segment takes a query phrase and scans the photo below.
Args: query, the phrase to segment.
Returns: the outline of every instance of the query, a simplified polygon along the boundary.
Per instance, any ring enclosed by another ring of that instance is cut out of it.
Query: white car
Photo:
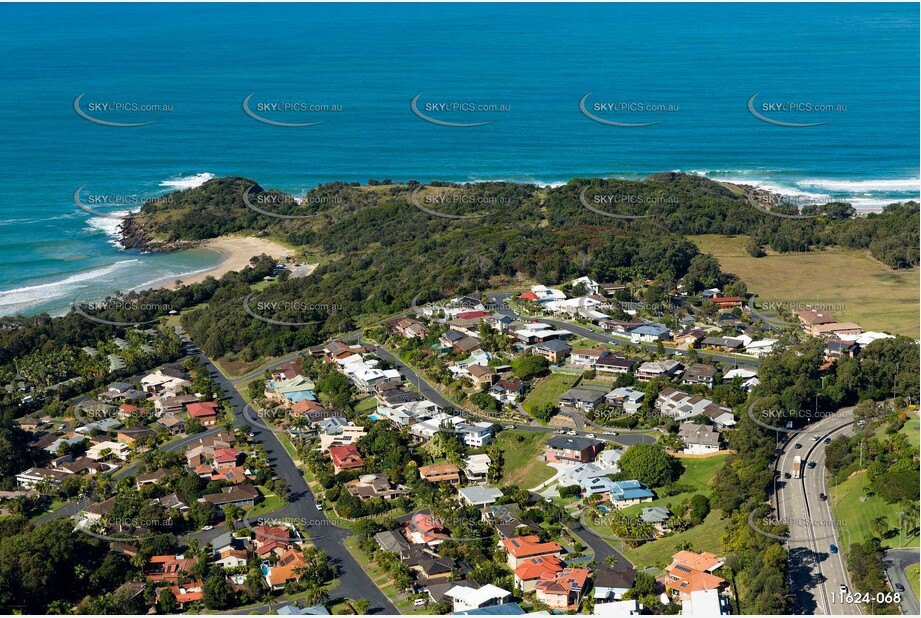
[[[505,425],[505,429],[509,429],[511,430],[515,429],[515,425],[513,424],[507,424],[509,425]]]
[[[840,584],[839,587],[840,592],[843,594],[847,594],[848,592],[848,588],[846,585],[842,584]]]
[[[618,434],[618,432],[614,431],[608,431],[604,433],[604,435],[615,436],[619,435]]]
[[[213,526],[211,525],[207,525],[203,527],[204,532],[205,531],[209,531],[213,529]]]
[[[578,432],[571,430],[567,432],[567,435],[572,436],[576,436]]]
[[[596,435],[593,433],[588,433],[590,434],[586,434],[587,439],[588,438],[592,438],[592,439],[596,438]]]
[[[818,441],[821,439],[821,436],[817,435],[813,435],[812,438],[812,440],[817,442]]]
[[[425,599],[415,599],[413,603],[414,606],[424,606],[425,604]]]

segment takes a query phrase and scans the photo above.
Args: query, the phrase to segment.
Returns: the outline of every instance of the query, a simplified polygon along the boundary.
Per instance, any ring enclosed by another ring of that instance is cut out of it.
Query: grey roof
[[[546,446],[555,449],[577,450],[580,451],[590,447],[595,447],[601,444],[600,441],[588,438],[558,435],[552,438],[547,442]]]
[[[572,350],[571,346],[560,340],[556,339],[537,344],[535,347],[554,352],[567,352]]]
[[[497,488],[479,485],[467,487],[461,488],[457,492],[473,504],[484,504],[490,502],[494,502],[504,494]]]
[[[640,516],[642,520],[648,523],[662,523],[671,517],[671,512],[666,508],[655,506],[657,507],[649,507],[642,509]]]
[[[575,400],[586,403],[597,403],[604,399],[607,392],[606,390],[599,390],[588,388],[580,388],[572,388],[566,391],[559,396],[559,400]]]
[[[398,532],[391,530],[387,530],[375,534],[375,539],[380,547],[386,551],[390,551],[398,554],[410,550],[410,545],[406,539],[401,536]]]
[[[701,343],[706,346],[716,346],[732,348],[739,348],[743,346],[742,340],[720,337],[706,337]]]

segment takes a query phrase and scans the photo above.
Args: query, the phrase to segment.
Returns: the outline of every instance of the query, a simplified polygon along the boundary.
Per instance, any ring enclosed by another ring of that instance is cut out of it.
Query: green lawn
[[[251,519],[280,509],[286,504],[281,498],[270,492],[265,486],[257,486],[263,496],[263,500],[254,507],[248,511],[248,518]]]
[[[911,416],[900,431],[902,433],[906,435],[910,443],[917,449],[921,448],[921,420],[917,417]]]
[[[907,567],[905,571],[906,576],[915,594],[916,598],[921,596],[921,590],[919,590],[919,579],[921,579],[921,572],[919,572],[919,564],[914,564]]]
[[[559,373],[555,373],[550,376],[541,380],[528,394],[522,405],[526,411],[530,412],[534,407],[544,404],[549,403],[555,406],[558,405],[558,399],[559,395],[571,388],[575,384],[580,375],[571,375]]]
[[[841,522],[839,529],[839,539],[844,543],[857,543],[875,535],[870,525],[872,520],[880,516],[886,516],[891,531],[896,531],[896,535],[887,534],[881,544],[886,547],[919,547],[918,535],[902,539],[898,531],[898,512],[899,508],[897,504],[889,504],[879,497],[867,495],[868,481],[865,474],[860,473],[830,490],[830,498],[833,502],[835,519]],[[859,500],[863,496],[867,496],[864,501]]]
[[[517,485],[522,488],[532,488],[551,478],[555,474],[555,470],[539,459],[545,443],[551,437],[544,433],[515,430],[503,430],[496,439],[503,453],[502,483]]]
[[[684,542],[690,543],[693,550],[698,552],[707,551],[719,554],[722,534],[728,524],[728,520],[723,520],[719,511],[713,510],[703,523],[684,532],[647,543],[634,550],[623,546],[623,552],[638,568],[666,566],[672,556]],[[686,468],[677,482],[695,487],[693,491],[683,492],[672,496],[658,498],[650,502],[625,508],[623,512],[628,515],[638,516],[642,509],[654,506],[676,509],[681,502],[698,493],[710,496],[709,481],[728,455],[719,455],[710,458],[694,459],[680,459]],[[600,530],[601,535],[610,536],[610,530]]]
[[[376,397],[369,397],[362,400],[355,405],[354,409],[356,413],[361,413],[372,410],[376,409],[377,405]]]

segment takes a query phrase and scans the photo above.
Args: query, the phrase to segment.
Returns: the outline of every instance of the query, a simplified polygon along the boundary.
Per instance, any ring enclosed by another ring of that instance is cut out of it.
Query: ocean
[[[804,200],[844,199],[868,212],[894,200],[919,199],[919,8],[917,4],[684,4],[470,4],[3,5],[0,41],[5,86],[0,91],[0,161],[6,198],[0,202],[0,315],[64,312],[78,294],[84,300],[213,267],[220,256],[203,249],[159,256],[123,250],[117,243],[117,219],[103,215],[134,210],[140,201],[217,176],[242,174],[267,186],[301,196],[321,182],[377,179],[473,181],[512,180],[552,185],[587,176],[640,178],[654,172],[678,170],[765,187]],[[103,217],[76,208],[73,194],[82,187],[78,197]]]

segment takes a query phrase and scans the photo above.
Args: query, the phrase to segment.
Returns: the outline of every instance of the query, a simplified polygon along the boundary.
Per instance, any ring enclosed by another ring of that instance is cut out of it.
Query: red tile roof
[[[186,408],[190,416],[196,418],[213,416],[217,414],[218,404],[215,402],[194,402],[186,405]]]
[[[338,468],[343,469],[353,469],[362,467],[364,463],[355,445],[350,443],[349,445],[336,446],[329,448],[329,453],[334,465]]]
[[[538,536],[534,535],[519,537],[503,540],[502,543],[507,550],[509,554],[516,558],[523,558],[556,553],[562,551],[562,547],[554,542],[542,542]]]

